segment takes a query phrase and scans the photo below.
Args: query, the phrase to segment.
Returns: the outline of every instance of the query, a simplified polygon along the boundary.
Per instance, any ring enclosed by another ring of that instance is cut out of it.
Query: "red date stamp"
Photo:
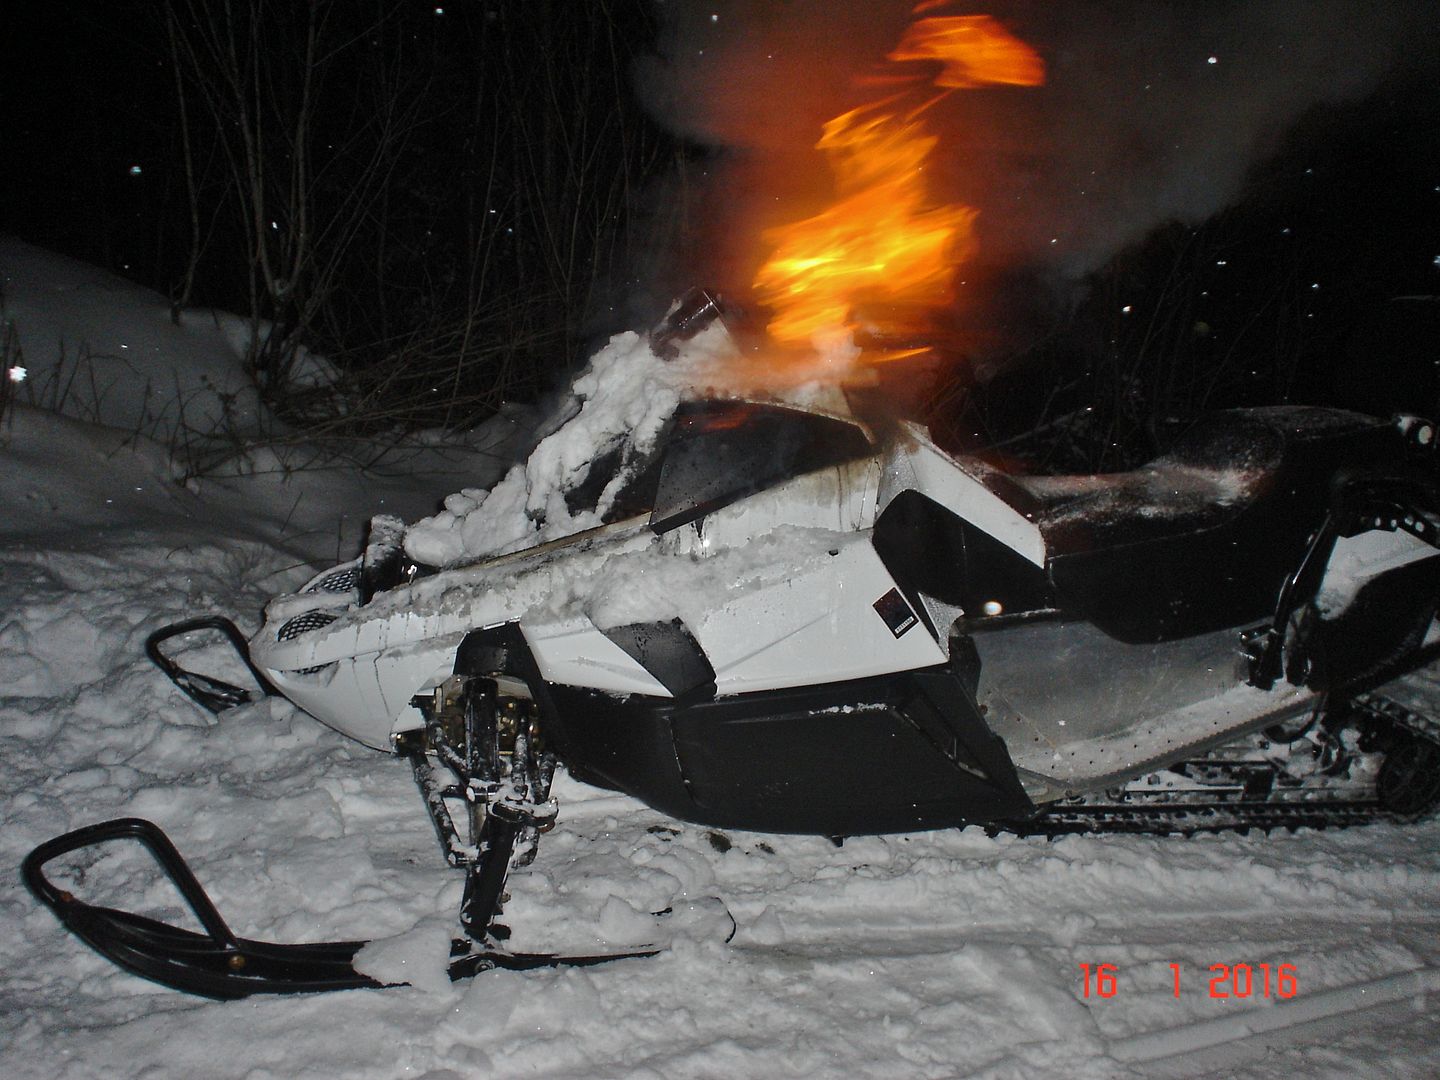
[[[1298,992],[1298,970],[1294,964],[1246,963],[1233,964],[1217,963],[1209,966],[1208,995],[1211,999],[1294,998]],[[1110,963],[1091,964],[1082,962],[1079,966],[1082,977],[1082,997],[1114,998],[1120,990],[1118,965]],[[1172,995],[1177,998],[1181,997],[1182,977],[1182,964],[1171,962],[1169,966],[1172,974]]]

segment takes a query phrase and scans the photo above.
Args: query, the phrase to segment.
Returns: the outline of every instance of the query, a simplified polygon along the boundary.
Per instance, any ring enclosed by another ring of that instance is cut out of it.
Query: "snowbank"
[[[689,341],[675,359],[667,362],[653,352],[648,339],[631,331],[617,335],[591,359],[585,371],[576,379],[563,409],[564,420],[536,446],[526,462],[515,466],[491,491],[469,488],[446,498],[443,512],[410,526],[405,541],[409,557],[427,565],[440,566],[523,549],[599,525],[624,485],[631,479],[687,391],[697,391],[735,355],[734,344],[718,321]],[[584,483],[595,463],[618,453],[620,464],[590,505],[572,508],[565,496]]]
[[[260,404],[242,365],[249,334],[248,322],[226,312],[184,312],[179,326],[172,321],[169,302],[159,294],[72,259],[44,251],[10,237],[0,236],[0,320],[10,327],[23,356],[26,379],[18,388],[18,398],[83,420],[142,434],[167,444],[185,429],[206,433],[225,427],[240,432],[253,430],[260,420]]]

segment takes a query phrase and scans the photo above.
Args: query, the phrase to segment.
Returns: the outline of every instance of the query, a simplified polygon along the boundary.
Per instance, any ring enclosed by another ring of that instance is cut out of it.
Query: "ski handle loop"
[[[174,989],[223,1000],[240,998],[259,993],[293,993],[383,986],[353,968],[354,956],[365,943],[361,941],[278,944],[236,938],[168,836],[155,823],[139,818],[121,818],[83,827],[40,844],[23,859],[22,876],[29,889],[50,908],[65,927],[123,969]],[[190,907],[206,932],[198,933],[126,911],[86,903],[52,883],[42,871],[46,863],[71,852],[117,839],[135,839],[145,846]]]
[[[144,844],[189,905],[217,946],[238,950],[239,943],[173,843],[159,827],[147,819],[120,818],[79,828],[43,843],[30,852],[22,863],[22,874],[27,887],[70,928],[74,919],[107,910],[80,901],[67,891],[59,889],[44,876],[42,866],[63,854],[117,839],[135,839]]]
[[[180,690],[212,714],[218,714],[231,708],[250,703],[280,693],[250,658],[247,641],[242,633],[232,621],[222,616],[212,615],[184,620],[161,627],[148,636],[145,643],[146,654]],[[222,680],[187,669],[161,651],[160,644],[172,638],[198,630],[215,630],[224,635],[240,657],[260,687],[259,691],[247,690]]]

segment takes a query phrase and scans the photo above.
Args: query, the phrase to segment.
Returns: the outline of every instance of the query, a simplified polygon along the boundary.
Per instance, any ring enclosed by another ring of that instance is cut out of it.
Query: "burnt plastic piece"
[[[712,322],[722,317],[722,310],[719,298],[698,287],[693,287],[681,296],[673,309],[651,332],[651,346],[656,355],[668,361],[676,359],[679,343],[690,340]]]
[[[231,620],[220,616],[205,616],[170,624],[155,631],[145,640],[146,655],[166,674],[177,687],[209,712],[217,714],[279,693],[260,669],[250,660],[247,640]],[[185,668],[160,650],[160,644],[174,637],[201,630],[215,630],[224,635],[241,658],[259,686],[259,690],[246,689],[216,678]]]
[[[235,999],[259,993],[292,993],[382,986],[354,969],[352,959],[365,942],[353,941],[280,945],[239,938],[232,933],[173,844],[159,827],[145,819],[124,818],[84,827],[41,844],[24,859],[21,872],[29,889],[56,914],[64,926],[106,957],[132,973],[182,991],[219,999]],[[200,934],[132,913],[85,903],[51,883],[42,872],[46,863],[66,853],[117,839],[136,839],[145,845],[187,902],[206,932]]]

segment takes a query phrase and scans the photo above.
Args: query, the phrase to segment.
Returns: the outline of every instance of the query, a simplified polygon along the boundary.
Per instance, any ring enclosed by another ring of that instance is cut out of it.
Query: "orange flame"
[[[975,88],[987,85],[1035,86],[1044,83],[1045,73],[1043,61],[1030,46],[1013,36],[991,17],[982,15],[922,19],[910,25],[900,43],[886,58],[897,61],[939,60],[944,66],[934,85],[950,88]]]
[[[859,309],[901,304],[907,307],[939,307],[950,299],[955,267],[972,254],[974,209],[961,205],[934,205],[928,195],[924,168],[939,139],[926,131],[919,117],[937,98],[921,101],[904,110],[899,96],[855,108],[825,123],[817,148],[824,151],[835,177],[836,200],[817,215],[762,234],[773,251],[753,279],[758,296],[775,313],[767,329],[772,339],[786,346],[805,346],[852,335],[860,328]],[[888,59],[899,61],[940,61],[944,67],[933,82],[947,90],[997,84],[1036,85],[1044,80],[1043,60],[987,15],[921,19],[912,25]],[[927,351],[910,349],[868,359],[894,359]]]

